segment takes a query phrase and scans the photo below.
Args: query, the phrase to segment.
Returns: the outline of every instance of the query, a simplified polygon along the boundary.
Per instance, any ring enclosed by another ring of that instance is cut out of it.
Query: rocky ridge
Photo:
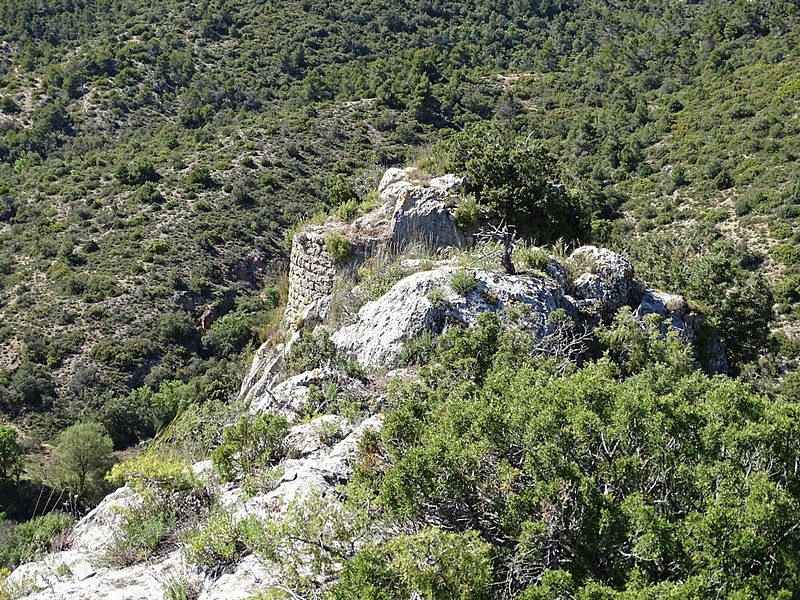
[[[567,258],[548,257],[545,265],[513,275],[444,259],[406,262],[412,273],[400,279],[383,295],[363,305],[349,324],[330,326],[333,285],[340,277],[353,276],[357,269],[377,255],[397,255],[411,247],[424,247],[435,256],[447,248],[463,248],[475,245],[471,234],[456,227],[454,213],[467,182],[453,174],[423,182],[414,169],[389,169],[379,185],[380,206],[349,225],[331,219],[322,226],[306,228],[294,238],[290,269],[290,290],[286,312],[287,340],[281,344],[267,343],[257,351],[238,398],[253,413],[275,411],[294,422],[285,441],[289,451],[270,490],[247,495],[240,485],[217,483],[207,461],[194,467],[218,502],[238,520],[250,516],[273,520],[281,519],[295,502],[314,494],[335,506],[337,486],[349,479],[360,439],[369,431],[381,431],[382,392],[393,377],[414,375],[397,367],[405,344],[428,332],[437,335],[450,328],[473,325],[482,312],[493,311],[513,327],[523,328],[542,338],[549,332],[548,316],[559,309],[587,330],[608,319],[626,305],[639,317],[653,313],[662,318],[664,331],[673,329],[688,342],[697,342],[701,318],[692,312],[684,298],[649,289],[637,278],[630,262],[621,255],[593,246],[579,247]],[[142,501],[134,491],[124,486],[110,495],[76,525],[66,549],[17,568],[7,583],[34,599],[79,598],[151,599],[163,596],[166,582],[178,575],[192,582],[201,599],[247,597],[281,583],[281,572],[250,554],[221,573],[209,573],[189,563],[185,546],[179,545],[145,562],[122,568],[109,567],[106,558],[121,523],[121,510]],[[339,354],[367,369],[367,378],[350,377],[334,369],[317,368],[290,376],[286,360],[304,333],[326,327]],[[329,381],[362,396],[370,396],[376,412],[359,423],[332,413],[303,422],[299,419],[313,387]],[[326,248],[326,238],[334,232],[349,239],[354,249],[345,261],[335,261]],[[705,351],[716,357],[711,369],[725,371],[724,356],[716,341]],[[472,279],[469,289],[453,290],[455,273]]]

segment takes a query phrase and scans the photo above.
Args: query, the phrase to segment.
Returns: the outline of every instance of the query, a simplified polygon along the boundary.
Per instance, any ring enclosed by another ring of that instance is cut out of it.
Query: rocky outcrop
[[[151,600],[164,597],[164,589],[171,579],[184,578],[198,590],[198,600],[217,600],[221,598],[247,598],[281,582],[278,572],[256,556],[245,556],[233,567],[219,576],[203,572],[188,563],[183,545],[146,562],[122,568],[108,566],[107,556],[122,519],[121,510],[140,502],[140,497],[126,486],[110,495],[80,522],[73,532],[69,549],[51,554],[41,560],[21,566],[9,578],[8,583],[31,600],[91,599],[126,600]],[[335,487],[349,479],[360,440],[367,431],[380,431],[383,417],[376,415],[356,424],[336,415],[326,415],[292,428],[286,438],[292,457],[283,461],[281,475],[270,491],[246,497],[242,489],[235,487],[223,493],[217,501],[239,520],[255,514],[263,518],[280,519],[292,503],[316,494],[330,503],[335,502]],[[201,463],[196,471],[207,466]]]
[[[664,333],[673,329],[691,343],[701,339],[704,364],[724,371],[724,354],[713,336],[701,335],[702,320],[682,297],[651,290],[637,278],[630,262],[620,254],[592,246],[577,248],[567,259],[551,256],[534,271],[514,275],[462,266],[446,261],[416,260],[403,264],[416,271],[396,282],[387,293],[361,307],[354,322],[330,333],[339,355],[365,366],[371,377],[344,375],[344,369],[325,366],[292,375],[287,366],[292,349],[306,331],[329,326],[334,284],[338,277],[352,276],[357,267],[380,252],[392,253],[415,244],[429,245],[435,250],[464,244],[464,235],[454,225],[452,210],[467,181],[450,175],[423,183],[414,169],[389,169],[379,184],[381,206],[348,225],[331,218],[325,225],[304,228],[293,240],[290,270],[290,290],[286,313],[287,333],[281,344],[273,339],[258,350],[242,386],[239,399],[251,413],[280,413],[293,423],[284,442],[289,454],[269,476],[269,484],[255,492],[236,483],[221,485],[210,477],[205,485],[235,520],[255,516],[264,520],[284,518],[293,505],[312,496],[322,498],[326,506],[338,506],[337,486],[349,480],[363,436],[382,427],[387,384],[394,377],[412,377],[414,372],[395,369],[406,344],[428,332],[439,335],[449,328],[474,325],[482,313],[493,311],[510,326],[526,330],[539,339],[549,333],[548,317],[560,308],[583,330],[611,320],[621,307],[628,306],[635,316],[659,315]],[[106,556],[119,531],[122,508],[136,506],[142,499],[126,486],[110,495],[75,527],[69,548],[17,569],[8,580],[38,599],[77,598],[153,599],[162,597],[166,582],[178,576],[193,583],[200,599],[245,598],[282,582],[280,569],[255,556],[245,556],[222,573],[210,573],[188,564],[186,548],[179,540],[147,562],[123,568],[109,567]],[[310,391],[324,388],[345,394],[367,413],[358,420],[331,413],[332,402]],[[334,233],[348,238],[354,247],[351,256],[336,263],[326,249],[326,239]],[[209,463],[195,464],[195,472],[207,477]]]
[[[611,318],[623,306],[637,306],[644,291],[644,284],[634,276],[634,268],[628,259],[607,249],[585,246],[576,249],[569,257],[569,262],[578,275],[569,287],[570,294],[583,305],[592,304],[604,318]]]
[[[496,312],[508,321],[509,315],[507,309],[514,306],[524,306],[525,326],[536,334],[541,335],[545,332],[547,315],[559,308],[568,306],[573,313],[574,309],[556,281],[539,277],[514,276],[479,270],[473,272],[476,282],[474,289],[464,294],[455,293],[451,286],[453,275],[463,270],[445,266],[413,274],[400,281],[386,294],[377,300],[366,305],[359,311],[357,322],[334,333],[331,339],[345,356],[368,367],[395,366],[406,343],[428,332],[439,334],[448,326],[474,326],[480,313],[488,311]]]
[[[307,227],[293,238],[289,271],[289,294],[284,320],[289,327],[293,326],[306,306],[315,300],[330,295],[334,280],[353,272],[361,265],[376,255],[400,253],[413,246],[423,247],[432,252],[445,247],[460,247],[464,245],[464,235],[455,224],[453,213],[467,182],[465,178],[449,175],[431,180],[426,184],[416,178],[417,170],[392,168],[386,171],[379,185],[380,207],[347,225],[331,218],[325,225]],[[351,242],[353,250],[348,259],[337,264],[326,250],[326,238],[334,232],[344,236]]]

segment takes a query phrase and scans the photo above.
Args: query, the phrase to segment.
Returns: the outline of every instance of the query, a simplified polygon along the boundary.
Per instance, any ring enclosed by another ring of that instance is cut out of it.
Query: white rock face
[[[451,174],[447,174],[443,176],[434,178],[429,181],[428,185],[433,188],[440,190],[446,194],[457,195],[464,192],[469,184],[469,178]]]
[[[577,277],[571,287],[570,292],[577,300],[599,300],[601,312],[607,317],[611,317],[624,305],[636,306],[644,290],[644,284],[635,278],[633,267],[628,259],[607,249],[590,246],[584,246],[575,250],[570,256],[570,262],[584,271]]]
[[[410,181],[418,170],[414,167],[409,167],[403,168],[393,167],[386,170],[378,185],[378,192],[381,193],[385,191],[391,185],[399,182]]]
[[[421,244],[431,250],[449,247],[464,247],[464,236],[457,228],[454,218],[443,199],[447,194],[436,188],[413,186],[398,193],[390,225],[390,234],[393,251],[400,252],[415,244]]]
[[[170,579],[181,577],[195,582],[201,590],[200,600],[217,600],[223,598],[245,598],[280,582],[279,576],[255,556],[246,556],[229,572],[217,578],[211,577],[187,563],[184,547],[177,549],[159,558],[125,568],[105,567],[104,555],[120,523],[119,508],[135,504],[139,498],[131,489],[124,487],[110,495],[75,527],[71,549],[46,556],[43,560],[22,565],[9,578],[9,583],[37,591],[25,597],[32,600],[95,599],[122,600],[156,600],[163,597],[165,586]],[[221,505],[231,510],[235,519],[255,515],[267,519],[279,519],[293,501],[300,501],[316,493],[334,502],[334,487],[349,479],[360,440],[368,430],[381,431],[382,415],[375,415],[354,427],[347,419],[334,415],[326,415],[290,429],[287,439],[296,457],[283,461],[283,474],[272,491],[256,495],[245,502],[240,488],[231,489],[220,498]]]
[[[357,322],[334,333],[331,338],[339,350],[349,358],[369,367],[392,367],[396,366],[404,345],[427,331],[440,334],[450,322],[473,326],[482,312],[493,311],[503,316],[506,308],[515,304],[525,305],[527,314],[525,318],[527,328],[538,335],[543,334],[547,315],[558,308],[565,307],[574,310],[556,281],[542,278],[506,275],[483,270],[473,271],[478,283],[476,289],[463,296],[456,293],[449,287],[452,274],[459,269],[451,267],[440,267],[432,270],[416,273],[400,281],[384,296],[367,304],[359,311]],[[440,288],[445,295],[443,307],[436,308],[427,297],[433,288]]]

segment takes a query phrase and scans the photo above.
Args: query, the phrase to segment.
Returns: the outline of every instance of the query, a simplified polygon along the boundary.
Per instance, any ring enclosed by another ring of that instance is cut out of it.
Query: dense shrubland
[[[792,336],[800,302],[798,143],[798,12],[792,2],[573,2],[522,4],[437,1],[417,3],[341,2],[334,7],[311,0],[291,0],[278,6],[238,1],[149,3],[135,0],[36,3],[10,0],[0,6],[0,389],[0,411],[23,429],[1,436],[3,511],[25,520],[31,499],[70,486],[23,455],[70,427],[100,423],[118,450],[160,433],[192,461],[208,457],[212,447],[239,443],[198,427],[202,419],[226,415],[252,348],[276,327],[284,232],[304,216],[332,209],[346,221],[375,198],[368,197],[383,166],[415,160],[432,174],[454,169],[472,177],[471,197],[457,217],[470,224],[480,206],[497,210],[539,244],[590,241],[628,250],[645,280],[686,297],[722,338],[733,373],[752,380],[767,397],[675,368],[647,366],[666,355],[657,343],[621,341],[610,353],[629,362],[618,371],[605,363],[551,382],[536,364],[519,366],[549,390],[595,380],[610,390],[613,378],[631,376],[609,393],[609,412],[574,413],[612,438],[627,393],[653,399],[652,419],[661,420],[669,389],[695,389],[699,397],[752,398],[754,409],[737,421],[746,439],[759,419],[768,431],[785,396],[797,400],[795,368],[800,348]],[[749,509],[720,493],[724,506],[650,504],[621,473],[602,481],[629,485],[624,494],[598,499],[599,480],[576,463],[564,494],[580,483],[587,530],[568,542],[577,554],[559,572],[517,557],[542,548],[533,502],[552,500],[559,483],[545,484],[510,515],[502,500],[478,536],[430,531],[423,522],[401,540],[369,548],[345,570],[341,598],[366,581],[398,582],[398,594],[424,583],[401,568],[426,547],[475,565],[476,582],[496,581],[517,559],[526,571],[513,585],[541,576],[546,596],[599,586],[656,585],[669,565],[687,582],[715,569],[719,578],[696,592],[793,588],[781,557],[747,539],[774,541],[781,524],[772,520],[761,530],[730,529],[754,555],[708,557],[712,526],[703,515],[759,511],[760,493],[785,506],[777,474],[724,480],[754,496]],[[714,461],[714,447],[700,446],[686,464],[721,470],[739,455]],[[701,427],[719,416],[703,402],[679,407]],[[509,498],[518,477],[532,478],[516,451],[508,460]],[[514,410],[552,412],[551,404],[509,394]],[[696,469],[678,482],[687,500],[703,486]],[[647,510],[665,521],[661,533],[635,529]],[[254,274],[242,267],[250,250],[259,249],[268,267]],[[491,382],[506,368],[496,354],[479,371]],[[306,339],[316,362],[331,360],[329,344]],[[499,456],[509,449],[477,432],[474,441]],[[401,461],[377,475],[371,492],[385,499],[384,480]],[[615,556],[596,554],[592,536],[613,542]],[[432,342],[407,351],[407,360],[433,356]],[[197,321],[207,307],[225,315],[203,329]],[[459,381],[458,389],[471,399],[491,393]],[[415,488],[404,509],[413,515],[414,501],[434,502]],[[451,583],[453,574],[442,557],[442,572],[433,579]],[[350,249],[335,238],[330,247],[344,260]],[[773,299],[785,333],[773,334]],[[755,454],[778,457],[779,449],[752,446]],[[452,287],[468,291],[472,282],[456,277]],[[193,308],[175,305],[176,294],[192,300]],[[174,431],[204,431],[196,441]],[[402,447],[383,441],[387,458]],[[526,439],[521,423],[503,423]],[[296,355],[293,368],[302,369],[308,357]],[[170,518],[152,528],[175,529]],[[488,418],[478,402],[475,418]],[[94,494],[103,489],[93,472]],[[763,561],[777,566],[765,575]]]
[[[576,597],[789,597],[799,584],[796,564],[800,543],[794,518],[800,501],[796,464],[798,404],[788,397],[769,398],[734,380],[711,379],[692,369],[687,351],[680,342],[648,337],[647,331],[617,323],[606,356],[560,374],[548,357],[533,357],[527,335],[505,329],[494,314],[484,314],[472,330],[453,329],[439,340],[416,381],[393,386],[383,432],[363,439],[355,479],[343,492],[347,507],[329,514],[327,523],[304,522],[290,515],[285,526],[296,528],[293,539],[321,539],[320,548],[342,549],[369,529],[362,520],[377,522],[385,537],[352,550],[337,583],[328,592],[332,598],[400,599],[417,592],[426,598],[549,598],[565,594]],[[649,345],[648,357],[634,366],[617,352],[621,344],[631,348]],[[295,579],[298,590],[313,584],[313,578]],[[334,552],[326,557],[330,564],[343,558]]]

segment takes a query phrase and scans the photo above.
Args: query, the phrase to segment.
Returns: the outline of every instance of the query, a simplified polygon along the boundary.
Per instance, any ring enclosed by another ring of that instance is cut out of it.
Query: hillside
[[[322,227],[329,214],[350,224],[379,206],[378,179],[392,165],[416,165],[421,182],[446,172],[468,177],[455,219],[473,228],[480,210],[508,218],[528,246],[561,257],[588,243],[620,253],[650,287],[684,298],[689,313],[703,316],[699,334],[715,351],[695,350],[693,366],[735,377],[772,400],[798,398],[800,291],[800,161],[800,10],[796,2],[709,0],[483,2],[438,0],[399,2],[287,0],[271,4],[239,0],[152,2],[145,0],[7,0],[0,4],[0,412],[0,513],[21,522],[48,511],[67,496],[76,515],[85,514],[109,489],[99,477],[77,484],[64,474],[62,431],[94,421],[107,431],[120,461],[185,413],[221,420],[235,402],[255,349],[297,325],[283,316],[287,303],[293,307],[288,281],[292,236],[307,225]],[[222,440],[217,430],[198,440],[189,460],[200,461]],[[349,297],[333,309],[333,325],[343,325],[363,299]],[[358,277],[384,293],[388,282],[369,268]],[[593,337],[588,350],[594,360],[609,350]],[[10,550],[0,555],[9,567],[19,560]],[[645,343],[637,360],[651,360]]]
[[[216,302],[229,311],[234,293],[249,328],[263,325],[272,306],[253,294],[280,276],[283,230],[296,219],[331,203],[337,184],[361,199],[376,181],[376,167],[415,155],[415,146],[437,140],[469,121],[491,118],[542,143],[559,159],[571,183],[590,196],[595,216],[612,222],[595,228],[594,238],[605,243],[630,241],[631,234],[708,221],[762,252],[778,248],[768,273],[776,284],[784,268],[793,274],[797,128],[797,17],[795,4],[742,2],[544,3],[531,10],[520,6],[453,3],[395,4],[389,11],[375,3],[339,4],[335,9],[305,2],[283,2],[272,8],[240,2],[152,4],[127,0],[120,2],[38,3],[19,1],[3,3],[1,90],[3,109],[0,144],[2,356],[5,412],[56,431],[135,386],[196,378],[210,368],[216,380],[232,368],[227,361],[249,341],[247,331],[232,348],[220,348],[195,327],[201,314]],[[779,302],[789,316],[798,296],[792,277],[779,285]]]
[[[289,286],[300,316],[287,319],[285,334],[259,348],[237,402],[211,420],[205,406],[191,406],[142,454],[113,467],[109,479],[120,487],[71,529],[55,535],[49,553],[13,571],[0,593],[39,600],[67,597],[146,599],[270,598],[495,600],[552,598],[735,597],[789,597],[798,585],[797,483],[798,403],[787,398],[769,399],[734,379],[707,376],[699,368],[726,367],[723,347],[709,338],[704,319],[684,298],[649,288],[622,254],[585,245],[562,257],[520,243],[513,252],[514,274],[501,267],[496,245],[469,246],[470,229],[458,226],[464,179],[453,176],[420,181],[416,169],[390,169],[382,180],[379,207],[348,224],[334,219],[302,230],[293,240]],[[335,250],[340,239],[350,240],[345,253]],[[408,237],[407,222],[415,222],[417,237]],[[425,246],[448,259],[419,253]],[[483,208],[478,220],[494,218]],[[351,276],[360,267],[360,285]]]

